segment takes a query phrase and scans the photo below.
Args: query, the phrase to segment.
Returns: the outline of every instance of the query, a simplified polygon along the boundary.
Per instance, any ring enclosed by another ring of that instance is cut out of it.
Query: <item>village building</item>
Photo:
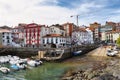
[[[106,41],[109,43],[116,43],[117,40],[120,36],[120,31],[108,31],[110,32],[106,32]]]
[[[42,40],[41,37],[40,32],[41,34],[41,27],[44,25],[40,25],[35,23],[30,23],[32,24],[27,24],[24,28],[24,32],[25,38],[24,36],[25,47],[30,47],[35,48],[36,47],[40,47],[41,41]]]
[[[90,29],[86,28],[88,29],[84,28],[80,28],[78,29],[74,31],[73,30],[72,37],[72,45],[77,45],[88,44],[92,44],[93,42],[93,33]]]
[[[71,36],[72,34],[73,29],[74,30],[76,26],[72,23],[67,23],[69,22],[65,23],[62,25],[64,30],[65,30],[65,36]]]
[[[43,44],[50,45],[52,46],[50,47],[58,48],[62,47],[66,45],[66,38],[58,34],[50,34],[43,37]]]
[[[90,28],[93,32],[93,36],[94,40],[95,43],[99,43],[100,41],[100,36],[101,38],[100,34],[100,30],[101,24],[100,24],[96,22],[95,22],[91,24],[90,23]]]
[[[7,29],[0,29],[0,47],[10,47],[14,46],[13,43],[12,31]]]
[[[20,23],[22,24],[18,24],[18,26],[16,26],[12,29],[13,39],[14,44],[21,46],[19,47],[24,47],[25,46],[24,39],[25,37],[24,32],[24,28],[27,24]]]
[[[57,24],[55,25],[53,25],[49,27],[49,34],[47,34],[47,35],[42,37],[42,41],[44,45],[49,45],[47,44],[51,45],[55,45],[55,47],[59,47],[67,45],[66,44],[65,30],[63,29],[61,25]]]

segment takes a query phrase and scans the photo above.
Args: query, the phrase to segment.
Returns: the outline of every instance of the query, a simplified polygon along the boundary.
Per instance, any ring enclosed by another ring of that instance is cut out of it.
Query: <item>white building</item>
[[[65,36],[65,31],[62,26],[58,25],[53,25],[51,26],[50,27],[50,34],[61,34],[59,35]]]
[[[50,34],[50,28],[47,26],[43,26],[41,27],[40,36],[41,41],[42,45],[43,43],[42,37],[47,35]]]
[[[61,26],[57,24],[55,25],[53,25],[49,27],[43,27],[41,31],[42,35],[41,34],[42,38],[42,44],[44,45],[48,45],[48,44],[52,45],[53,44],[57,46],[55,47],[65,46],[66,44],[65,31],[62,26]]]
[[[25,36],[24,31],[24,26],[19,25],[17,26],[12,29],[13,39],[14,44],[18,45],[22,47],[24,46],[24,40]]]
[[[90,43],[94,43],[93,36],[93,32],[88,28],[86,29],[87,33],[87,42]]]
[[[66,44],[66,38],[60,35],[56,34],[53,34],[45,36],[43,38],[43,44],[55,44],[57,48],[60,47],[67,45]]]
[[[116,43],[117,40],[120,36],[120,31],[108,31],[110,32],[106,32],[106,41],[112,43]]]
[[[93,43],[93,34],[91,30],[83,28],[80,28],[78,29],[74,31],[73,30],[72,37],[72,44],[75,45],[88,44]]]
[[[106,41],[106,32],[102,32],[101,35],[101,41]]]
[[[0,45],[3,47],[13,46],[13,42],[12,31],[5,29],[0,29]]]

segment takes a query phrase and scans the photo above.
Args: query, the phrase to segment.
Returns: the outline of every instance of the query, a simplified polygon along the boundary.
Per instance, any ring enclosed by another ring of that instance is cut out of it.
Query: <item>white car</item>
[[[119,51],[113,50],[107,50],[107,56],[116,56],[116,55],[118,52]]]

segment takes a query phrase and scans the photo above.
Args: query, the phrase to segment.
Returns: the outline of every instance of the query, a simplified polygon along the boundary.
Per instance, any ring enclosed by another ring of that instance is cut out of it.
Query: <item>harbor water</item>
[[[66,70],[68,70],[71,66],[65,63],[44,63],[44,64],[37,67],[31,67],[31,69],[21,70],[17,71],[13,71],[7,74],[4,74],[0,72],[0,80],[60,80],[60,79]]]
[[[95,63],[99,61],[99,59],[103,61],[103,60],[106,61],[106,57],[105,59],[103,58],[99,58],[98,60],[98,57],[89,57],[83,56],[80,56],[76,57],[66,60],[63,62],[56,63],[54,62],[48,62],[42,63],[44,64],[37,67],[34,67],[29,69],[17,71],[13,72],[15,71],[13,71],[7,74],[0,73],[0,80],[61,80],[61,79],[65,73],[71,69],[71,70],[74,69],[76,70],[81,68],[82,69],[87,69],[93,66],[93,64],[97,64]]]

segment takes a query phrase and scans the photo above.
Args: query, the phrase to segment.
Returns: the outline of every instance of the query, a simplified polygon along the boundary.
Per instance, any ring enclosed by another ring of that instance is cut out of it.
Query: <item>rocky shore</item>
[[[69,69],[65,74],[63,78],[62,76],[62,80],[120,80],[120,59],[118,59],[114,57],[113,58],[107,59],[96,60],[94,59],[90,61],[88,58],[88,62],[84,62],[85,65],[83,67],[81,63],[77,68],[73,69]],[[83,68],[80,67],[82,66]],[[80,60],[82,60],[81,58]]]

